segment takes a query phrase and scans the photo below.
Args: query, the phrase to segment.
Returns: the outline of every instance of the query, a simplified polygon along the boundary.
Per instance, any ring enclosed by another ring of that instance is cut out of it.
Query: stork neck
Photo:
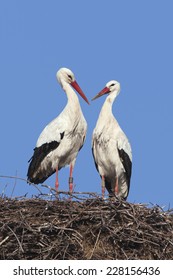
[[[101,110],[100,115],[101,117],[103,114],[104,119],[105,117],[106,115],[108,119],[109,117],[113,116],[112,111],[112,106],[117,95],[117,93],[115,92],[113,92],[109,95],[108,95],[103,105]]]
[[[80,107],[79,100],[77,95],[70,85],[67,82],[63,81],[62,82],[62,87],[65,92],[66,92],[68,100],[67,106],[72,108],[73,111],[75,109],[73,108]]]

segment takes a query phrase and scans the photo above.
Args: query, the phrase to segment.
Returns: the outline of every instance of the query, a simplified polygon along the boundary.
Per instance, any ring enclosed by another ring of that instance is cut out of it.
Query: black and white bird
[[[102,197],[104,197],[105,187],[108,192],[110,197],[115,196],[126,199],[128,195],[129,191],[131,174],[132,164],[132,153],[130,144],[126,136],[120,127],[117,121],[114,117],[112,111],[112,105],[115,99],[120,91],[120,83],[114,80],[112,80],[106,84],[106,87],[95,96],[92,100],[94,100],[99,97],[105,94],[109,94],[108,95],[103,105],[95,128],[93,132],[92,141],[92,150],[95,163],[97,169],[101,177],[102,181]]]
[[[30,162],[27,175],[29,182],[37,184],[42,183],[49,177],[56,172],[56,179],[55,186],[57,190],[59,185],[58,176],[58,170],[65,166],[70,165],[69,186],[70,193],[73,189],[73,170],[78,152],[82,148],[85,138],[87,130],[87,124],[82,112],[80,105],[79,100],[73,88],[78,92],[85,101],[89,104],[88,100],[76,81],[74,75],[72,71],[66,68],[61,68],[56,75],[58,81],[63,89],[67,95],[68,101],[64,109],[60,114],[60,115],[50,122],[44,129],[40,135],[37,141],[33,156],[32,157],[29,162]]]

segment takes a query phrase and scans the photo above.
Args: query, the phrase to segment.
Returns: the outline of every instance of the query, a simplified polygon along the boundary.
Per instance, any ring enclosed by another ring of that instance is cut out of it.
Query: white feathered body
[[[110,194],[114,194],[115,185],[116,183],[116,179],[118,178],[119,193],[117,194],[121,197],[126,198],[128,194],[129,184],[127,179],[125,167],[121,157],[120,156],[120,151],[122,151],[129,156],[130,161],[132,161],[132,156],[131,147],[129,142],[126,136],[120,127],[117,121],[114,117],[112,113],[112,102],[115,97],[113,96],[108,96],[102,108],[95,128],[93,132],[92,142],[92,146],[93,154],[96,166],[100,175],[100,176],[104,176],[108,186],[108,190]]]
[[[70,86],[71,85],[66,84],[66,90],[68,93],[68,102],[66,106],[59,116],[50,122],[44,129],[40,135],[38,139],[36,144],[35,153],[42,152],[42,147],[47,149],[49,152],[45,156],[38,164],[34,162],[30,167],[28,172],[30,181],[35,183],[39,183],[43,182],[51,175],[55,172],[57,167],[60,169],[65,166],[71,164],[74,166],[77,155],[79,151],[83,145],[85,139],[87,128],[87,124],[82,112],[79,102],[78,97]],[[37,155],[39,161],[39,157],[36,153],[35,159]],[[34,160],[34,154],[33,156],[33,162]],[[48,148],[52,146],[52,148]]]

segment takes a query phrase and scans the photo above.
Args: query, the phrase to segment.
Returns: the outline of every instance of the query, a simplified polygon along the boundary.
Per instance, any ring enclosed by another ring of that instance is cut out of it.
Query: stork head
[[[70,84],[71,82],[75,81],[75,77],[73,73],[70,69],[66,68],[63,68],[59,69],[56,75],[58,81],[62,86],[62,81],[64,81]]]
[[[64,82],[71,85],[81,96],[89,105],[89,102],[87,98],[80,87],[76,81],[75,77],[73,73],[70,69],[66,68],[63,68],[59,69],[59,70],[56,75],[58,81],[63,88],[64,88],[64,86],[63,82]]]
[[[92,100],[94,100],[105,94],[109,94],[109,95],[113,93],[114,93],[115,97],[119,94],[120,90],[120,83],[114,80],[110,80],[112,81],[109,81],[106,85]]]

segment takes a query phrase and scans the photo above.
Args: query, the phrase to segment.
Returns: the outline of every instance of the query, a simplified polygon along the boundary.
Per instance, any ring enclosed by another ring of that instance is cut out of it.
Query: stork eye
[[[110,85],[111,87],[115,85],[115,83],[114,83]]]
[[[71,80],[72,80],[72,76],[68,74],[68,78]]]

